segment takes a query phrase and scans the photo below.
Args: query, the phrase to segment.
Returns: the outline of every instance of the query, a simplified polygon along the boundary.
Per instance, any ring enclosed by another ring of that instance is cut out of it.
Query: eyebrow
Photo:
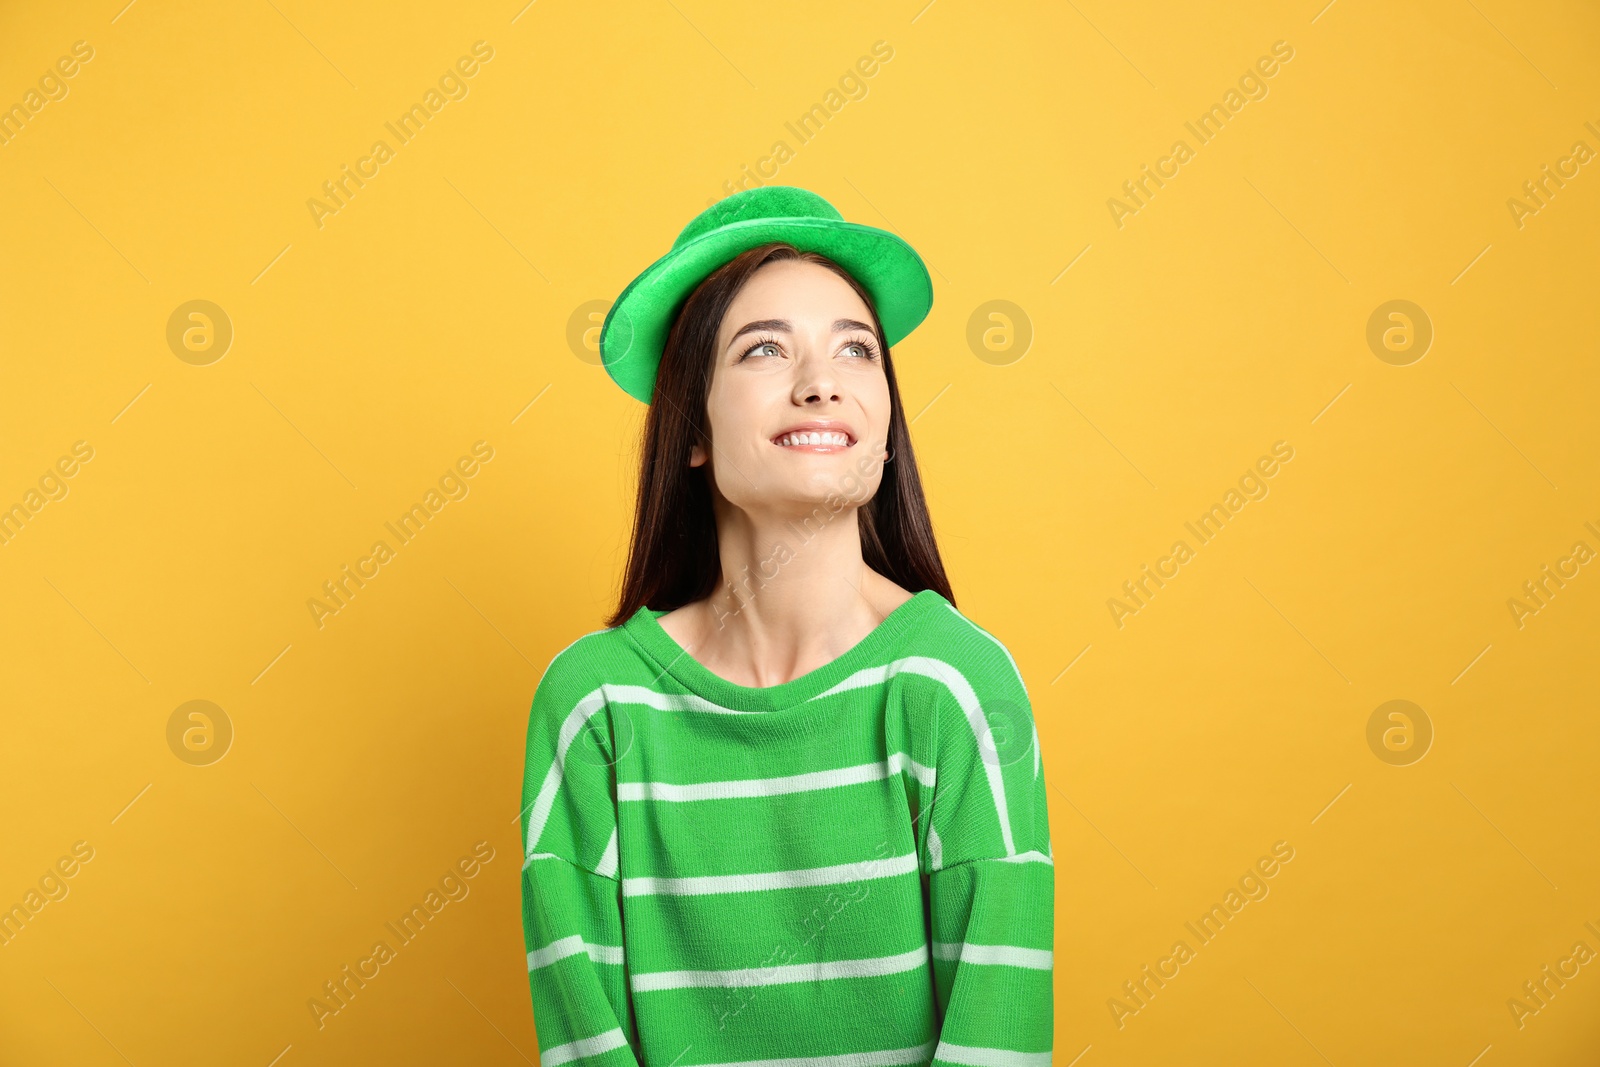
[[[764,319],[750,322],[738,330],[729,340],[729,347],[742,336],[752,332],[793,332],[792,322],[785,319]],[[874,334],[872,327],[858,320],[842,318],[834,321],[832,325],[833,332],[852,330],[862,330],[870,335]]]

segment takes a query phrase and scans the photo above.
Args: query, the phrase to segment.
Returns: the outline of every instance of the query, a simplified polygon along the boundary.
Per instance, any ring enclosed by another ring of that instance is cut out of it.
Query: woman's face
[[[776,260],[759,268],[729,306],[718,331],[708,402],[711,447],[693,446],[690,465],[709,463],[716,488],[727,500],[747,511],[794,512],[796,503],[808,510],[839,495],[858,505],[870,499],[880,484],[887,443],[891,404],[881,351],[867,306],[841,277],[820,265],[800,260]],[[790,432],[823,436],[794,438]]]

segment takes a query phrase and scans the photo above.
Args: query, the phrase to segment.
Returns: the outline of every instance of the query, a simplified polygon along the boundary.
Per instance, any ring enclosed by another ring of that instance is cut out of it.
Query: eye
[[[753,355],[781,355],[781,350],[776,339],[768,337],[761,337],[742,353],[738,360],[741,361]],[[773,349],[769,354],[759,350],[768,348]]]
[[[877,345],[871,341],[863,339],[857,339],[846,343],[845,352],[854,349],[860,351],[860,357],[870,361],[877,359]]]

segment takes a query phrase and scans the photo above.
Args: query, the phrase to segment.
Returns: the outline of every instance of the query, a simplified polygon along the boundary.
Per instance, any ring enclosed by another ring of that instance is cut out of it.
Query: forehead
[[[797,330],[809,325],[826,330],[836,318],[847,317],[871,323],[871,314],[866,304],[844,278],[822,265],[798,260],[778,260],[764,265],[756,271],[733,300],[724,316],[719,333],[724,337],[747,322],[757,319],[788,319],[794,322]]]

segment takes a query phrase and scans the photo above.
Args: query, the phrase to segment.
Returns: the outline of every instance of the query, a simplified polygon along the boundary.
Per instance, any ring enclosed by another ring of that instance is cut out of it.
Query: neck
[[[753,512],[730,504],[719,496],[716,502],[721,581],[706,603],[703,652],[727,672],[755,679],[754,685],[779,684],[838,657],[866,636],[886,616],[885,593],[890,584],[866,565],[862,555],[856,505],[835,512],[822,505],[810,511],[778,510]]]

